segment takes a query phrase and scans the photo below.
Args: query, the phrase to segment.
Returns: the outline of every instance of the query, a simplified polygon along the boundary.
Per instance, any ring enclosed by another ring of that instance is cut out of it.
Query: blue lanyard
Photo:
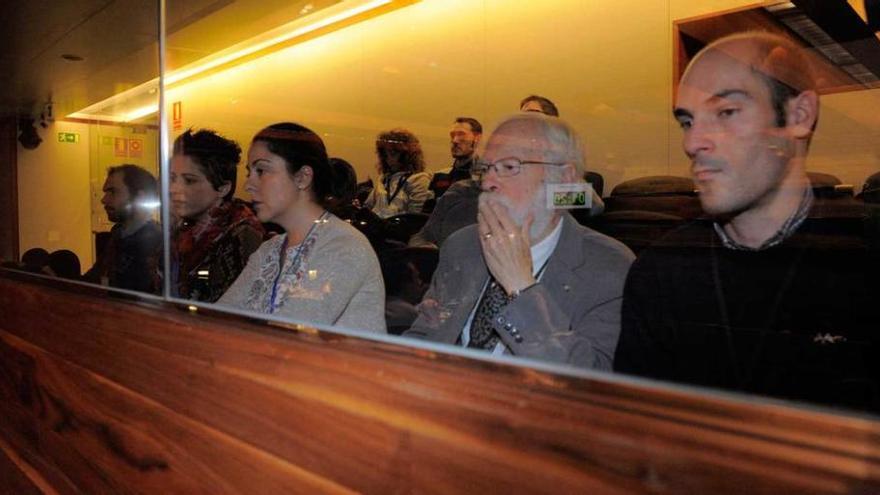
[[[279,308],[280,304],[276,305],[276,300],[279,282],[284,272],[283,268],[287,250],[289,243],[289,235],[285,232],[285,237],[279,252],[279,265],[278,272],[274,280],[271,293],[269,313],[273,314],[275,310]],[[315,230],[318,225],[325,222],[325,217],[329,214],[325,210],[313,223],[303,240],[299,245],[296,256],[290,266],[295,267],[297,266],[308,241],[312,236]]]

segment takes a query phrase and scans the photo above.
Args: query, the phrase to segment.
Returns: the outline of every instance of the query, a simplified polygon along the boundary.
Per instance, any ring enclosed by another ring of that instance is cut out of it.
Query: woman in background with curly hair
[[[414,134],[405,129],[398,128],[379,134],[376,141],[376,150],[379,162],[380,179],[364,204],[383,219],[402,213],[422,213],[423,204],[433,196],[428,187],[432,176],[424,171],[425,167],[423,154],[419,140]]]

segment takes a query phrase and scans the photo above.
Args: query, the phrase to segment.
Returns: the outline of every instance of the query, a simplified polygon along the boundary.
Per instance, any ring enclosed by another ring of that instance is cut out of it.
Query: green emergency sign
[[[78,143],[80,140],[80,136],[78,133],[60,132],[58,134],[58,141],[64,143]]]

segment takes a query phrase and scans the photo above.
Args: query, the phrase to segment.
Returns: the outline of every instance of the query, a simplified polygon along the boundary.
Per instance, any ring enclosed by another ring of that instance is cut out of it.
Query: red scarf
[[[172,264],[177,264],[178,294],[183,297],[187,297],[192,289],[189,285],[190,273],[201,265],[205,263],[215,243],[227,233],[232,231],[241,224],[247,223],[260,224],[252,211],[243,201],[237,199],[230,201],[225,201],[218,206],[209,210],[207,214],[197,221],[184,220],[179,224],[172,237]]]

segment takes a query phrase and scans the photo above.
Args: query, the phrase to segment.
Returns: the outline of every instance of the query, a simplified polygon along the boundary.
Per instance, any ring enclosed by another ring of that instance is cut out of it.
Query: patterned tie
[[[504,289],[495,281],[494,277],[490,277],[489,282],[476,311],[470,329],[470,339],[468,345],[469,348],[476,348],[490,350],[494,349],[499,341],[499,337],[493,327],[493,320],[498,315],[502,308],[508,304],[509,300]]]

